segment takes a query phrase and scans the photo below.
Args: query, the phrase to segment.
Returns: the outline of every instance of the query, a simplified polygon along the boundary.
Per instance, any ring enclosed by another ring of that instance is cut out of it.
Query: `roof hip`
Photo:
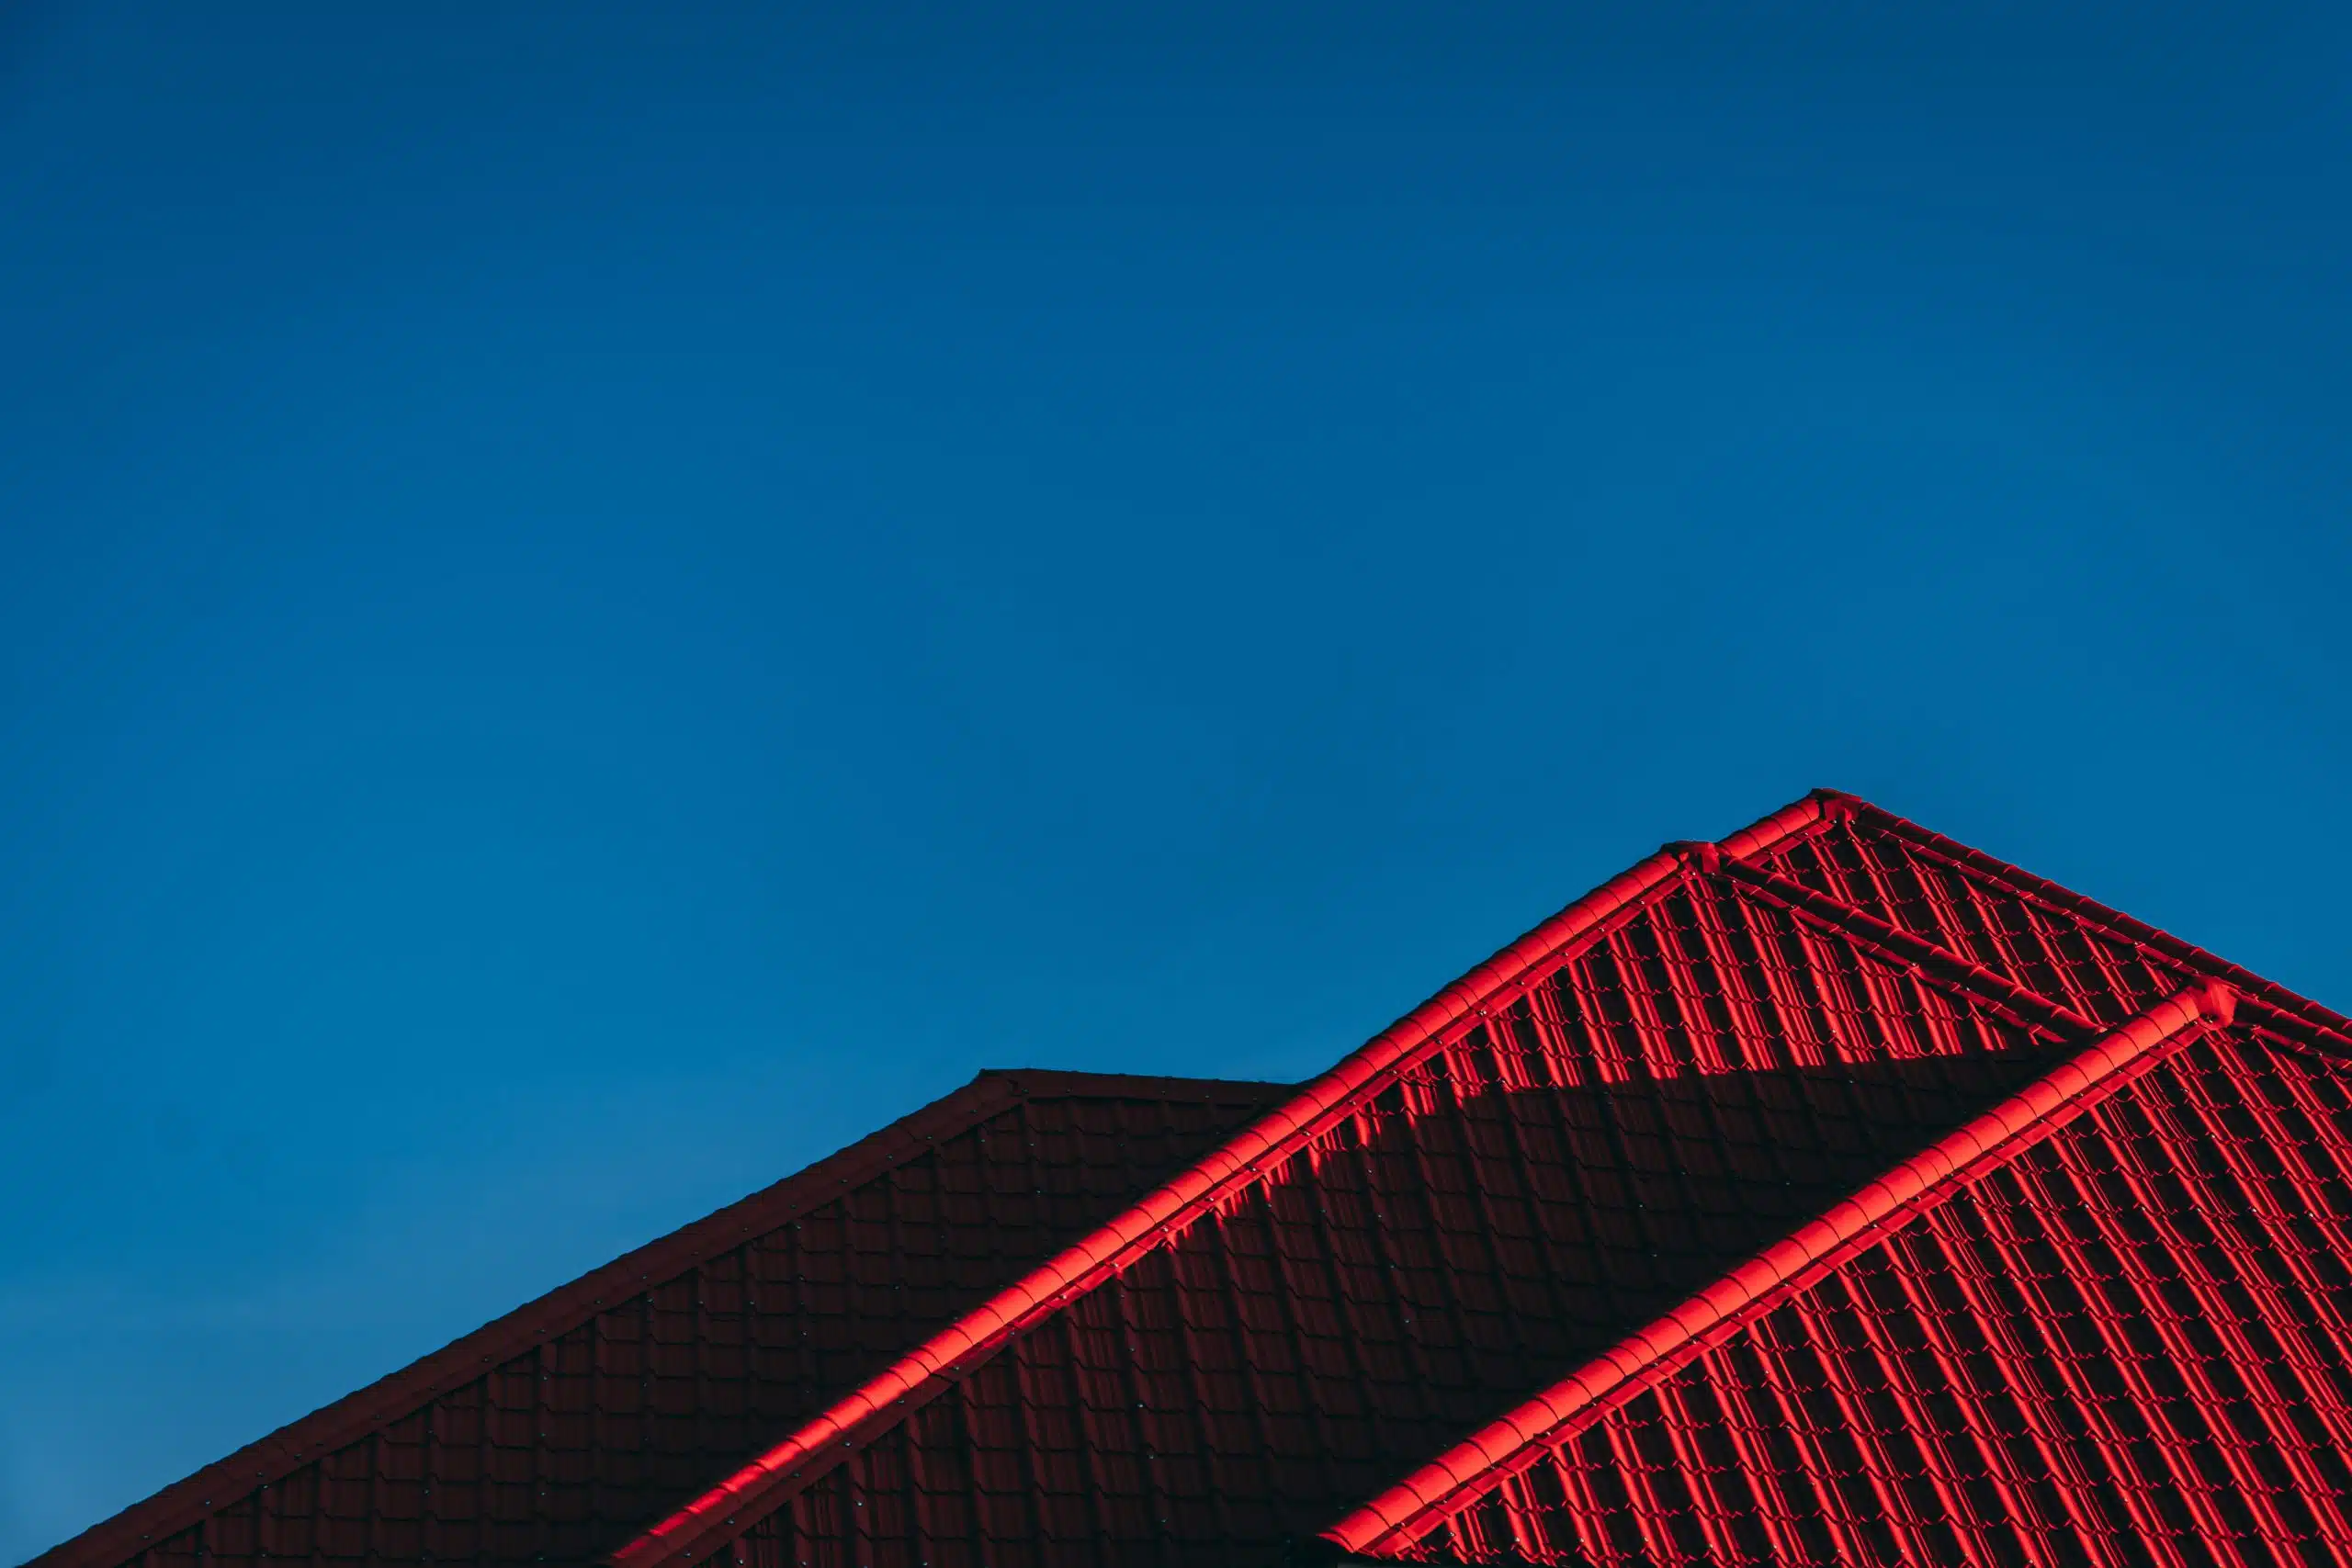
[[[2053,1028],[2083,1039],[2100,1033],[2100,1024],[2082,1013],[1947,948],[1766,868],[1726,858],[1717,873],[1740,885],[1746,893],[1836,932],[1863,948],[1876,951],[1901,966],[1916,966],[1954,983],[1993,1009],[2029,1029]]]

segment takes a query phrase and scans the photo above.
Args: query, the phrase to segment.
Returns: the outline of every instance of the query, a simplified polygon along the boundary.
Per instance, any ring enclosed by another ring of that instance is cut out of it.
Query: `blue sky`
[[[1568,898],[1669,838],[1719,836],[1817,784],[1838,784],[2075,886],[2343,1009],[2352,561],[2352,15],[2341,7],[1923,6],[832,7],[18,4],[0,9],[0,1561],[15,1561],[605,1258],[780,1176],[991,1065],[1303,1077]]]

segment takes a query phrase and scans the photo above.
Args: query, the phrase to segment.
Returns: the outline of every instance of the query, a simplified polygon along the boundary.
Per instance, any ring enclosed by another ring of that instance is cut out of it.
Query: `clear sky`
[[[2352,564],[2352,9],[2011,5],[752,6],[0,2],[0,1561],[15,1561],[613,1254],[763,1184],[993,1065],[1296,1078],[1320,1068],[1502,942],[1667,839],[1718,836],[1818,784],[1840,785],[2150,919],[2342,1009],[2352,1005],[2345,914]]]

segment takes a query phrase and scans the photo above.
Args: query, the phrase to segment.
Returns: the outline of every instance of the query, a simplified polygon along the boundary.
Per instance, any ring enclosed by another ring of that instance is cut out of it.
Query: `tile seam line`
[[[1687,847],[1670,844],[1605,882],[1505,947],[1374,1037],[1175,1178],[941,1331],[752,1461],[602,1559],[611,1568],[658,1568],[692,1560],[707,1543],[715,1546],[773,1510],[832,1462],[856,1451],[887,1426],[940,1392],[977,1358],[993,1349],[1118,1269],[1333,1125],[1393,1080],[1395,1074],[1527,975],[1667,886],[1702,874]],[[1742,860],[1804,835],[1852,810],[1849,795],[1817,790],[1722,840],[1719,853]]]
[[[2239,993],[2220,980],[2208,980],[2170,996],[2096,1040],[2032,1083],[1872,1179],[1818,1216],[1696,1292],[1543,1393],[1490,1423],[1327,1528],[1321,1537],[1352,1554],[1401,1547],[1443,1520],[1471,1489],[1561,1435],[1572,1423],[1601,1415],[1650,1388],[1709,1346],[1770,1310],[1898,1225],[2063,1128],[2209,1023],[2226,1025],[2234,1020]]]

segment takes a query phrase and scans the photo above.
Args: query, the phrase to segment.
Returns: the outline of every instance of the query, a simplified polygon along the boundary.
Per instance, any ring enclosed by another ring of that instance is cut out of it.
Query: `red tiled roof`
[[[2345,1173],[2352,1168],[2352,1069],[2216,1014],[2171,1004],[2128,1025],[2040,1105],[2013,1104],[1990,1143],[1892,1201],[1823,1268],[1795,1254],[1709,1292],[1337,1523],[1329,1537],[1370,1559],[1660,1564],[1816,1562],[2188,1563],[2334,1562],[2352,1554],[2352,1361]]]
[[[263,1438],[36,1559],[28,1568],[106,1568],[286,1559],[394,1562],[582,1561],[615,1545],[1012,1277],[1182,1166],[1289,1090],[1286,1086],[1022,1070],[993,1071],[803,1171],[610,1263],[368,1387]]]
[[[2212,982],[2159,1004],[1965,1124],[1879,1176],[1816,1218],[1723,1276],[1537,1397],[1488,1425],[1344,1517],[1324,1534],[1357,1553],[1394,1549],[1433,1538],[1446,1523],[1489,1501],[1503,1506],[1504,1491],[1521,1472],[1540,1462],[1572,1433],[1656,1387],[1686,1362],[1784,1303],[1951,1193],[1997,1171],[2036,1143],[2052,1135],[2214,1020],[2225,1024],[2235,1015],[2235,993]]]
[[[1445,1562],[2245,1562],[2352,1560],[2344,1439],[2351,1436],[2352,1033],[2338,1016],[2163,934],[1847,797],[1822,792],[1716,845],[1672,845],[1569,908],[1247,1125],[1206,1114],[1149,1160],[1071,1179],[1096,1207],[975,1264],[956,1215],[933,1215],[962,1292],[896,1311],[851,1353],[795,1378],[744,1374],[774,1337],[740,1263],[724,1310],[681,1315],[674,1355],[699,1367],[671,1440],[645,1442],[660,1404],[603,1367],[597,1333],[567,1386],[568,1440],[542,1439],[494,1498],[435,1413],[336,1428],[367,1480],[348,1495],[304,1493],[312,1522],[265,1541],[225,1514],[169,1524],[208,1556],[579,1561],[600,1552],[614,1568],[738,1564],[1249,1563],[1287,1550]],[[78,1568],[114,1568],[142,1553],[119,1520],[54,1555]],[[426,1494],[457,1486],[495,1505],[503,1536],[453,1521]],[[475,1400],[553,1427],[528,1383]],[[514,1341],[524,1371],[570,1363]]]

